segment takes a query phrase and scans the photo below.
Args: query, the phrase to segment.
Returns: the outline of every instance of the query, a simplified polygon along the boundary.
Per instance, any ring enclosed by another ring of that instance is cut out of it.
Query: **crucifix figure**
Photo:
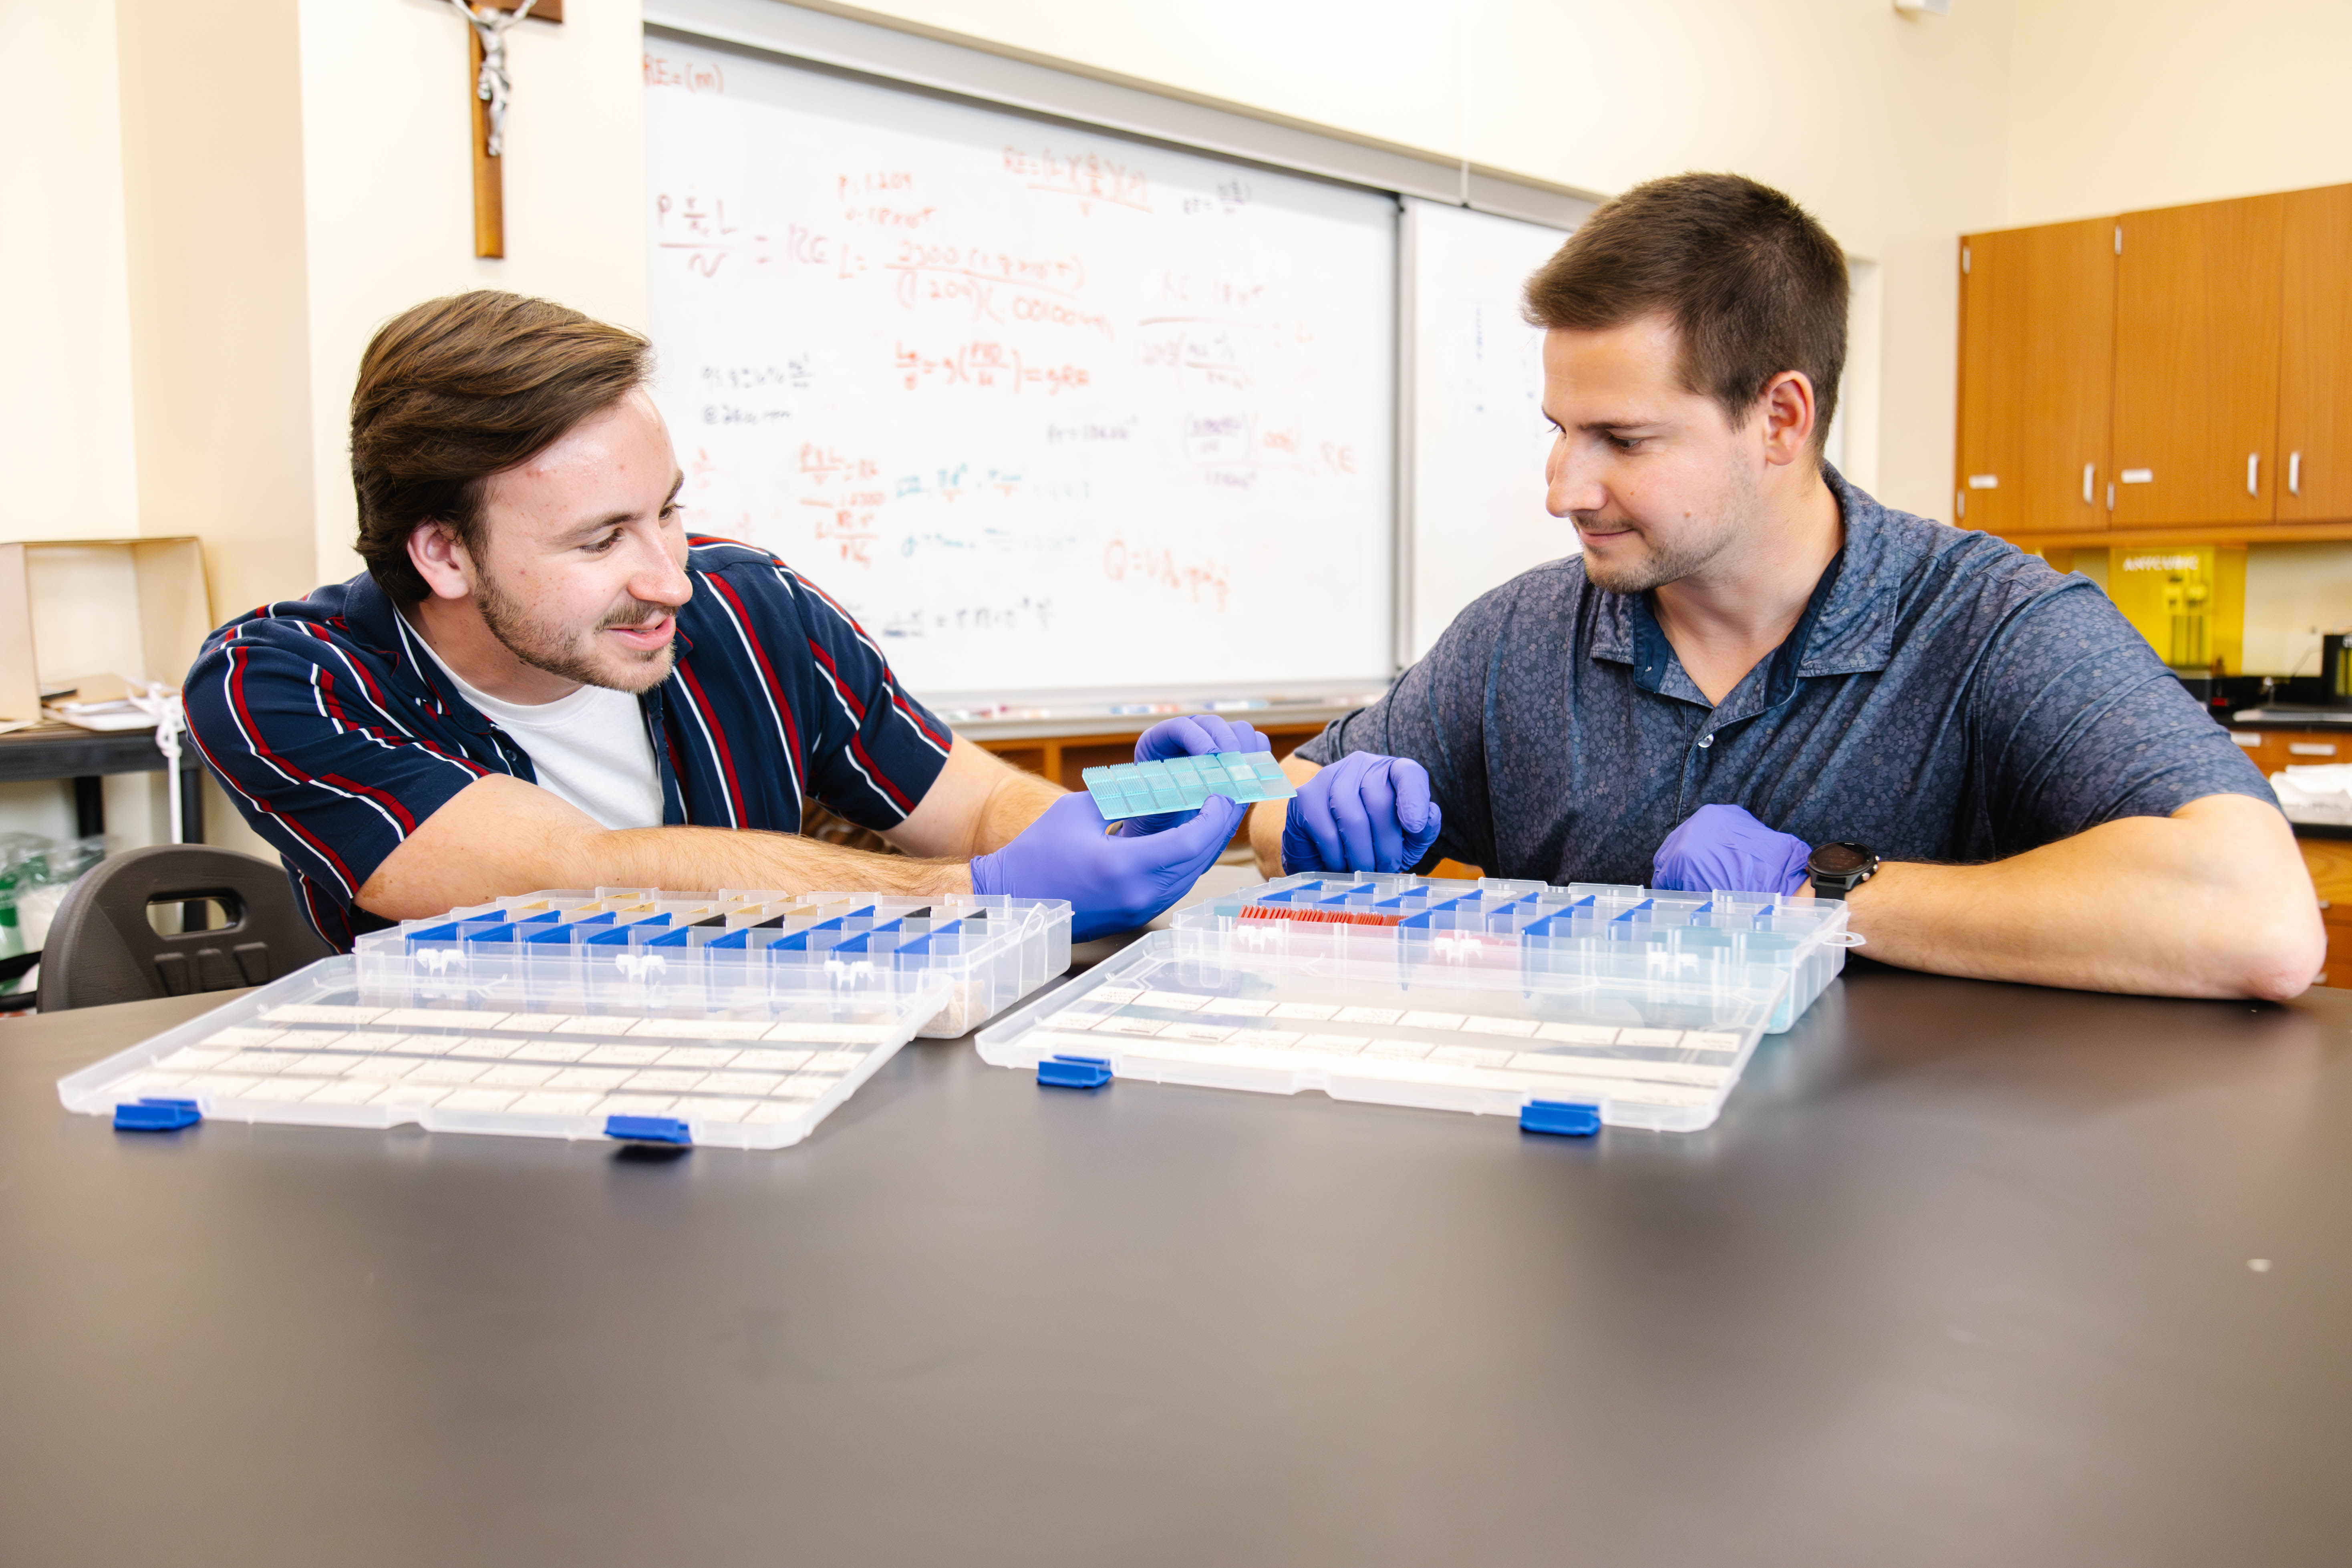
[[[519,8],[508,12],[489,5],[487,16],[469,0],[450,0],[475,30],[478,64],[476,81],[476,97],[489,107],[486,154],[493,159],[502,155],[503,124],[512,83],[506,67],[505,32],[529,16],[537,0],[525,0]]]
[[[562,18],[560,0],[449,0],[468,25],[473,85],[476,256],[503,258],[503,196],[501,169],[504,125],[511,91],[505,34],[529,16],[553,22]]]

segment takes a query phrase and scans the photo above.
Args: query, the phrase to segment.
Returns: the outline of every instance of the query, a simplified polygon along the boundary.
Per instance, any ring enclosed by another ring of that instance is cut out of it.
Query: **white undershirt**
[[[658,826],[663,823],[663,792],[651,742],[635,695],[590,685],[555,701],[534,705],[515,704],[487,695],[457,675],[421,637],[416,638],[468,702],[519,742],[530,760],[537,783],[611,829]]]

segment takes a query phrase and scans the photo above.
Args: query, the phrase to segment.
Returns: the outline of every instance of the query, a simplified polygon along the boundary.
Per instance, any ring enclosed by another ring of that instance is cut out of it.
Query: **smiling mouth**
[[[631,625],[617,625],[603,628],[606,633],[615,637],[627,647],[642,650],[659,648],[669,641],[675,629],[675,616],[664,616],[656,618]]]

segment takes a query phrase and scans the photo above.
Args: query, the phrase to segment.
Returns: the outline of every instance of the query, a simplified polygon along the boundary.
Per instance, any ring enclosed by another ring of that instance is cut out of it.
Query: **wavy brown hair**
[[[442,521],[478,559],[483,491],[490,476],[525,461],[650,378],[653,351],[646,338],[551,301],[495,290],[478,290],[417,304],[379,328],[364,353],[352,404],[351,452],[359,517],[357,549],[379,585],[399,605],[415,604],[430,592],[406,553],[409,537],[424,523]]]

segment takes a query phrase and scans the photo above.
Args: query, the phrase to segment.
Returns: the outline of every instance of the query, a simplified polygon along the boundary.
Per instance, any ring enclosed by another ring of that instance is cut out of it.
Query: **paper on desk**
[[[94,731],[117,731],[155,728],[165,703],[176,694],[175,689],[164,683],[136,681],[114,674],[75,678],[71,700],[45,704],[44,711],[53,718]]]
[[[153,728],[157,721],[153,714],[143,711],[127,701],[99,703],[68,703],[47,706],[44,710],[51,717],[87,730],[100,731],[114,731]]]
[[[2352,826],[2352,764],[2318,764],[2289,767],[2269,777],[2274,792],[2289,820],[2315,824]]]

